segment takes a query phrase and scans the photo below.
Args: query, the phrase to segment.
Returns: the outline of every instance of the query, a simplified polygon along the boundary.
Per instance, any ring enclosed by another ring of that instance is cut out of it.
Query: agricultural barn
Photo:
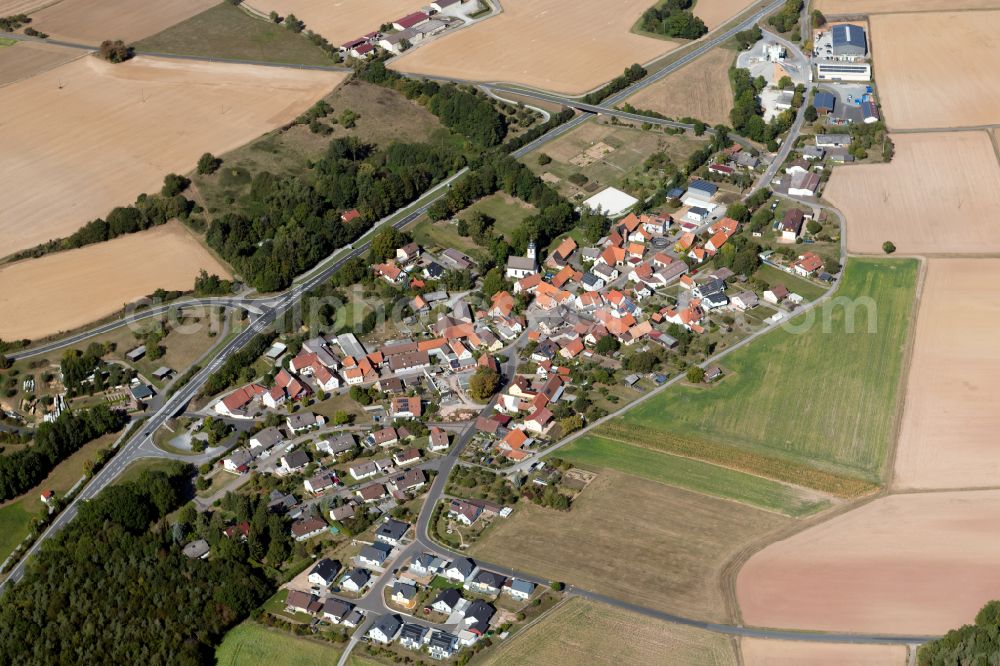
[[[875,103],[870,101],[866,101],[861,104],[864,123],[876,123],[879,119],[879,112]]]
[[[832,52],[835,57],[846,56],[864,56],[867,52],[867,46],[866,37],[864,29],[858,26],[845,24],[835,25],[832,29]]]
[[[841,81],[866,82],[871,80],[871,65],[867,63],[820,62],[817,65],[817,78],[821,81]]]
[[[836,99],[832,93],[824,91],[821,91],[816,93],[813,105],[819,114],[828,114],[834,111]]]

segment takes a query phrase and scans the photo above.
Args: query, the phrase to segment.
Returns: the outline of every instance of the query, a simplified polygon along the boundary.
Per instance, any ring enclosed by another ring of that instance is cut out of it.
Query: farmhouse
[[[395,30],[403,31],[423,23],[429,20],[429,17],[425,12],[419,11],[410,14],[396,20],[392,25]]]

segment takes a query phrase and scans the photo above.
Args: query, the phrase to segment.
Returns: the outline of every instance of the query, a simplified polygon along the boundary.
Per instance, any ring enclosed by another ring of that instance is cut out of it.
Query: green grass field
[[[0,561],[6,558],[27,535],[34,515],[26,509],[29,498],[24,497],[0,507]]]
[[[555,455],[576,465],[597,470],[609,468],[654,481],[741,502],[796,517],[807,515],[828,506],[827,502],[811,500],[803,497],[801,492],[794,488],[778,482],[680,456],[657,452],[594,436],[585,436],[556,451]]]
[[[814,318],[810,313],[726,357],[722,363],[730,376],[710,388],[677,385],[605,427],[619,439],[637,437],[636,443],[653,449],[660,445],[648,436],[661,432],[665,441],[686,439],[707,441],[713,449],[734,451],[734,455],[784,460],[794,465],[879,484],[892,437],[899,403],[897,395],[912,312],[918,264],[915,260],[851,259],[835,300],[820,307]],[[802,480],[803,485],[823,486]]]
[[[11,46],[17,43],[18,41],[10,38],[6,38],[0,37],[0,48]]]
[[[220,666],[309,666],[336,663],[341,651],[337,647],[300,637],[252,623],[244,623],[230,630],[216,651],[216,663]]]
[[[139,51],[260,61],[279,63],[313,65],[333,65],[334,61],[326,52],[314,45],[303,34],[296,34],[279,25],[253,17],[228,2],[222,3],[165,30],[136,43],[135,48]]]
[[[537,212],[534,207],[504,193],[500,192],[481,199],[458,215],[467,219],[472,215],[480,212],[497,220],[492,228],[509,240],[514,230],[518,228],[526,218]]]

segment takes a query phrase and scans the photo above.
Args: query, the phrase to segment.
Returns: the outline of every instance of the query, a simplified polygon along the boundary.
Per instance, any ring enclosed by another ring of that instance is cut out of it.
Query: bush
[[[135,51],[130,47],[126,46],[122,40],[106,40],[101,43],[98,53],[100,57],[111,63],[121,63],[133,57]]]
[[[887,241],[883,243],[882,248],[885,254],[893,254],[896,250],[896,246],[891,241]]]
[[[176,196],[188,188],[191,181],[187,177],[172,173],[167,175],[164,180],[164,184],[161,190],[161,195],[168,198]]]
[[[206,152],[199,159],[197,166],[197,172],[200,174],[205,175],[214,173],[222,164],[222,160],[216,157],[210,153]]]
[[[538,164],[543,166],[548,164],[552,162],[552,158],[545,153],[541,153],[538,157]]]
[[[694,384],[698,384],[704,382],[705,370],[698,366],[693,366],[687,370],[686,377],[688,381]]]

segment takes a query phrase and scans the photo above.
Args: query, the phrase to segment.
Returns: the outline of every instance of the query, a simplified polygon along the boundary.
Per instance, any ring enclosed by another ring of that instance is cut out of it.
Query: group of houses
[[[368,59],[381,51],[397,55],[414,45],[443,32],[453,25],[460,24],[462,20],[445,14],[450,11],[461,7],[466,0],[436,0],[418,10],[389,22],[378,29],[344,43],[338,48],[343,55],[361,59]]]

